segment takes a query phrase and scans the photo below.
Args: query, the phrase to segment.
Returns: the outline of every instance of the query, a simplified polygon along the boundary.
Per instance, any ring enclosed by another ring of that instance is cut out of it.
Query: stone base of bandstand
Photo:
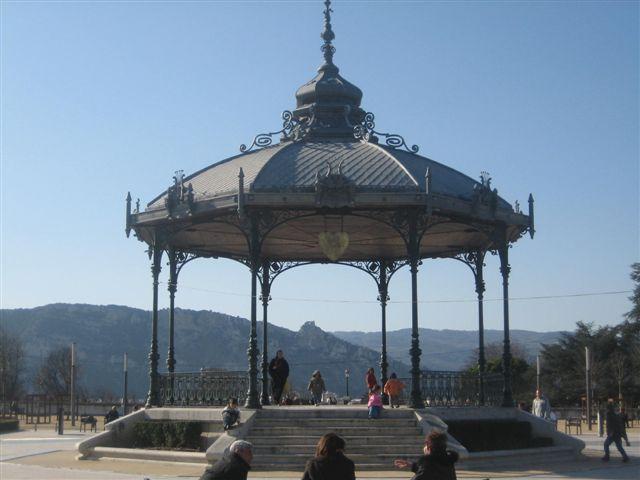
[[[232,442],[238,439],[245,439],[252,442],[255,448],[253,471],[284,471],[301,472],[307,460],[313,456],[315,445],[322,434],[333,431],[344,437],[347,443],[346,453],[355,462],[358,471],[393,471],[393,460],[397,458],[415,458],[420,456],[424,437],[434,429],[447,431],[447,420],[515,420],[529,422],[535,435],[553,438],[553,446],[527,449],[475,452],[471,453],[454,438],[449,435],[449,448],[458,452],[461,458],[456,468],[479,472],[509,470],[525,465],[545,465],[575,461],[584,447],[584,442],[555,430],[555,425],[514,408],[489,407],[429,408],[415,411],[407,408],[385,409],[380,420],[368,420],[365,406],[293,406],[289,407],[267,407],[260,410],[242,410],[242,425],[227,432],[223,431],[221,421],[222,408],[205,407],[189,408],[160,408],[142,409],[107,425],[106,430],[77,444],[78,459],[119,459],[197,464],[204,466],[221,458]],[[207,448],[206,453],[164,450],[131,449],[133,428],[136,423],[148,421],[195,421],[203,423],[203,441]]]

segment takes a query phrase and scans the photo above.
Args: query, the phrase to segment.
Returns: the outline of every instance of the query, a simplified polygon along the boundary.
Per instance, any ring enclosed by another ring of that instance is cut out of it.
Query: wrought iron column
[[[263,309],[263,341],[262,364],[262,390],[261,401],[262,405],[269,405],[269,383],[268,366],[269,368],[267,327],[268,319],[268,306],[270,298],[270,274],[269,276],[270,264],[269,260],[262,263],[261,288],[261,298]]]
[[[177,277],[178,271],[176,250],[170,246],[167,252],[169,259],[169,278],[168,287],[170,304],[169,307],[169,334],[168,345],[167,368],[169,375],[170,392],[169,403],[173,405],[174,401],[174,375],[176,361],[175,358],[174,335],[175,305],[175,294],[177,290]]]
[[[500,271],[502,276],[503,292],[504,348],[503,346],[503,373],[504,377],[503,398],[502,406],[507,407],[512,407],[514,403],[512,395],[511,378],[511,359],[510,342],[509,319],[509,299],[508,288],[510,269],[508,261],[508,253],[509,245],[506,237],[498,250],[500,261]]]
[[[161,246],[156,243],[153,247],[150,247],[150,256],[152,260],[153,295],[152,322],[152,334],[149,357],[150,370],[149,368],[150,385],[146,403],[147,407],[157,406],[159,402],[158,375],[158,362],[159,358],[158,349],[158,295],[159,275],[161,271],[161,261],[163,253]]]
[[[257,286],[260,248],[258,230],[256,219],[252,218],[250,224],[250,246],[251,257],[250,261],[251,277],[251,326],[249,343],[249,347],[247,352],[249,361],[249,388],[245,405],[246,408],[257,409],[261,408],[257,384],[258,366],[257,325]]]
[[[420,358],[421,352],[419,340],[418,317],[417,280],[418,267],[420,262],[419,257],[419,241],[417,229],[416,220],[412,219],[410,227],[408,247],[409,251],[411,278],[412,300],[412,337],[410,353],[411,357],[411,374],[412,378],[411,385],[411,390],[409,402],[409,407],[417,409],[424,408],[424,404],[421,393],[421,381]]]
[[[486,365],[484,338],[483,302],[483,298],[485,289],[485,284],[483,278],[483,271],[485,252],[483,251],[477,251],[475,257],[475,290],[477,294],[478,304],[479,352],[478,360],[479,372],[479,405],[485,405],[485,388],[484,381]]]
[[[381,379],[382,387],[386,384],[388,377],[387,345],[386,330],[386,310],[388,299],[388,284],[389,280],[387,274],[387,262],[383,260],[379,262],[379,285],[378,283],[379,294],[378,298],[381,308],[381,355],[380,359]],[[386,395],[383,395],[386,401]]]

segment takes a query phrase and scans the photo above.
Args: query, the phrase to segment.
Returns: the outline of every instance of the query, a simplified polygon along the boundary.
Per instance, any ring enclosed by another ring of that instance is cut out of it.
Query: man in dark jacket
[[[289,365],[285,358],[282,350],[278,350],[275,358],[272,359],[269,365],[269,374],[272,378],[273,398],[275,404],[280,404],[283,390],[289,375]]]
[[[629,458],[622,446],[623,426],[621,417],[615,413],[613,401],[611,400],[607,403],[606,420],[606,427],[607,437],[604,443],[604,450],[605,454],[602,460],[605,461],[609,461],[610,453],[610,444],[614,442],[618,450],[622,456],[623,462],[627,462]]]
[[[200,480],[246,480],[250,468],[250,464],[253,458],[253,445],[247,441],[237,440],[231,444],[228,451],[230,452],[212,466],[208,467],[200,478]]]
[[[416,462],[408,462],[407,460],[399,459],[394,462],[395,466],[399,468],[410,468],[415,474],[411,480],[456,480],[456,476],[454,464],[458,459],[458,453],[446,450],[447,444],[447,438],[446,433],[435,431],[429,434],[425,442],[424,451],[425,455]]]

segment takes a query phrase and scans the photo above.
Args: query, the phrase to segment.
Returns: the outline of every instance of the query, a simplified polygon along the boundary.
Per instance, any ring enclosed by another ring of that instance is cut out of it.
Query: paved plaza
[[[156,479],[160,480],[197,479],[203,470],[203,465],[105,459],[76,461],[75,443],[93,434],[69,431],[60,437],[51,429],[37,430],[25,430],[0,436],[0,479],[5,480],[25,480],[34,478],[52,480],[130,480]],[[603,440],[594,433],[577,436],[587,444],[583,457],[568,465],[523,465],[519,471],[497,472],[458,471],[458,478],[483,478],[519,479],[525,478],[548,479],[614,479],[618,480],[640,479],[640,429],[635,428],[630,433],[631,447],[627,447],[627,451],[632,457],[632,461],[626,464],[622,463],[617,451],[613,451],[611,461],[605,465],[600,460]],[[283,472],[254,472],[248,478],[269,480],[300,478],[301,473]],[[357,478],[411,478],[409,472],[360,472]]]

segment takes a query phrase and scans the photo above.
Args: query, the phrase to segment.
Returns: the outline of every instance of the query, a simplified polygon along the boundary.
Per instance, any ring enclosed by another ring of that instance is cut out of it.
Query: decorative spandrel
[[[417,153],[419,150],[419,146],[414,144],[410,147],[408,146],[403,137],[398,134],[376,132],[375,127],[375,117],[373,113],[367,112],[364,117],[363,121],[360,124],[353,126],[353,132],[354,138],[368,142],[377,143],[379,142],[379,137],[383,137],[385,145],[394,148],[402,148],[410,153]]]

